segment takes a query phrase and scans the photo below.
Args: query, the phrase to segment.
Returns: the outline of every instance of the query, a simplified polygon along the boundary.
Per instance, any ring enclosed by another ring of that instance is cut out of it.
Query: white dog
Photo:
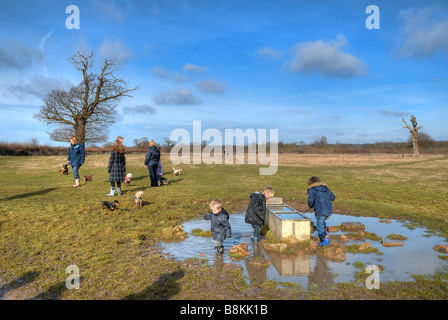
[[[172,168],[173,174],[174,176],[179,175],[180,176],[182,169],[175,169],[174,167]]]
[[[131,181],[133,177],[132,173],[128,173],[126,177],[125,178],[125,182],[126,186],[129,186]]]

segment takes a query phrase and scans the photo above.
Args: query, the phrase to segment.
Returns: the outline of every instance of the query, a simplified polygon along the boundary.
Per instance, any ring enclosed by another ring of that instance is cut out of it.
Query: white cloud
[[[27,96],[41,98],[45,96],[49,91],[56,89],[62,89],[69,90],[73,85],[70,80],[64,79],[59,79],[51,78],[40,76],[35,76],[27,83],[21,83],[16,85],[12,85],[9,90],[20,99],[26,98]]]
[[[205,67],[199,67],[201,66],[194,65],[190,63],[186,63],[183,67],[183,71],[186,73],[191,72],[196,72],[201,74],[206,72],[208,71],[208,67],[204,66]]]
[[[272,59],[278,59],[283,57],[283,53],[282,51],[273,49],[268,46],[267,47],[259,48],[257,52],[258,55],[265,58]]]
[[[200,81],[196,83],[199,88],[201,93],[208,94],[222,94],[226,92],[227,88],[225,84],[221,82],[219,82],[211,78],[209,78],[203,81]]]
[[[27,45],[20,41],[16,40],[10,40],[8,41],[4,40],[0,42],[0,69],[16,69],[22,71],[31,68],[34,64],[43,62],[44,57],[41,51],[35,46]]]
[[[99,53],[102,58],[112,59],[116,61],[116,63],[121,64],[125,62],[132,57],[133,57],[133,53],[131,49],[127,49],[124,43],[119,39],[112,41],[108,40],[110,39],[105,39],[99,48]]]
[[[179,72],[174,72],[162,67],[154,67],[152,70],[153,74],[154,73],[159,77],[166,80],[171,80],[177,83],[182,83],[187,81],[187,80],[184,75]]]
[[[398,16],[398,20],[403,26],[399,35],[400,40],[399,51],[399,56],[410,56],[417,58],[432,57],[438,52],[448,54],[448,20],[445,13],[435,7],[423,9],[414,9],[402,10]]]
[[[165,92],[163,92],[154,97],[155,102],[160,105],[174,104],[181,105],[191,105],[200,104],[201,100],[193,95],[191,89],[187,88],[182,89],[178,89],[172,90]]]
[[[153,107],[149,105],[145,104],[146,105],[137,105],[130,107],[125,107],[123,108],[123,112],[127,114],[154,114],[156,111],[157,110]]]
[[[283,69],[288,71],[307,74],[318,73],[324,76],[340,78],[350,78],[363,76],[367,74],[367,67],[362,60],[341,50],[349,44],[344,36],[338,35],[337,39],[327,42],[320,40],[313,42],[300,43],[294,47],[294,55],[291,60],[286,62]]]

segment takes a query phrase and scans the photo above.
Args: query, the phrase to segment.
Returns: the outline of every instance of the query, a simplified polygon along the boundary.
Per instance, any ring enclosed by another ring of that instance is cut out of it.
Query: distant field
[[[85,164],[80,170],[81,179],[84,174],[93,174],[93,182],[74,189],[72,173],[63,177],[57,172],[67,156],[0,157],[0,296],[9,299],[138,299],[205,299],[216,298],[251,299],[344,298],[349,291],[359,297],[377,299],[424,298],[415,292],[435,283],[426,279],[414,284],[390,284],[390,292],[370,292],[369,296],[351,286],[343,286],[326,293],[305,293],[296,288],[280,289],[268,282],[258,291],[249,287],[237,271],[231,271],[223,276],[199,261],[192,261],[190,267],[163,256],[157,251],[157,240],[177,237],[172,230],[187,220],[207,212],[209,202],[216,197],[223,199],[227,211],[245,210],[249,194],[268,184],[274,187],[276,195],[298,209],[306,210],[306,188],[309,177],[319,175],[336,195],[335,212],[407,220],[429,228],[448,239],[448,156],[424,156],[419,158],[397,155],[346,155],[280,154],[278,172],[272,176],[259,176],[259,165],[230,165],[182,164],[175,167],[183,169],[182,175],[174,177],[171,173],[172,164],[167,153],[162,158],[163,170],[171,185],[158,188],[149,188],[149,175],[143,164],[144,154],[127,154],[127,170],[135,175],[130,187],[123,187],[119,213],[101,215],[100,200],[109,200],[105,195],[110,189],[107,171],[108,155],[87,155]],[[65,290],[66,267],[73,264],[79,267],[82,279],[80,290]],[[134,206],[132,198],[136,190],[144,190],[144,206],[140,210]],[[203,287],[219,291],[222,296],[209,297]]]

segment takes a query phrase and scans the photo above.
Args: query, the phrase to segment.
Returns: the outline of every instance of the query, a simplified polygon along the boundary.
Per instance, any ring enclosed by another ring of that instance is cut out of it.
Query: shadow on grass
[[[68,289],[67,288],[66,281],[63,281],[52,286],[47,290],[43,292],[32,298],[28,299],[29,300],[60,300],[63,292],[67,291]],[[80,279],[80,284],[82,285],[83,278],[81,276]]]
[[[184,275],[183,271],[179,270],[164,274],[150,286],[144,290],[138,293],[126,296],[123,300],[168,300],[175,295],[180,292],[180,285],[177,281],[181,279]]]
[[[26,273],[20,277],[13,280],[7,284],[0,287],[0,300],[1,300],[3,296],[9,292],[34,281],[39,274],[40,273],[33,271],[31,271]]]
[[[39,195],[43,195],[50,192],[55,190],[59,188],[48,188],[46,189],[33,192],[25,193],[7,197],[2,199],[0,199],[0,201],[7,201],[17,199],[25,198],[34,196]]]

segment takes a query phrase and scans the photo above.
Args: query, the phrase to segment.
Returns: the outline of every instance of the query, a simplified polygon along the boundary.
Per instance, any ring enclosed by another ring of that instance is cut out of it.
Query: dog
[[[134,201],[135,205],[136,205],[140,208],[142,207],[143,203],[142,197],[144,193],[143,191],[138,191],[134,193]]]
[[[161,184],[165,185],[169,185],[169,183],[167,179],[163,177],[162,176],[160,180]]]
[[[179,177],[182,171],[182,169],[175,169],[173,166],[172,171],[174,176],[175,176],[179,175]]]
[[[91,174],[87,175],[84,175],[84,182],[92,182],[92,179],[93,175]]]
[[[106,208],[110,210],[110,212],[112,212],[118,209],[119,205],[119,201],[117,200],[112,201],[114,202],[102,201],[102,205],[101,209],[102,211],[105,207]]]
[[[59,171],[61,175],[66,174],[68,174],[68,167],[67,163],[63,164],[62,163],[62,167]]]
[[[129,186],[131,181],[133,177],[133,174],[132,173],[128,173],[125,178],[125,185],[128,186]]]

